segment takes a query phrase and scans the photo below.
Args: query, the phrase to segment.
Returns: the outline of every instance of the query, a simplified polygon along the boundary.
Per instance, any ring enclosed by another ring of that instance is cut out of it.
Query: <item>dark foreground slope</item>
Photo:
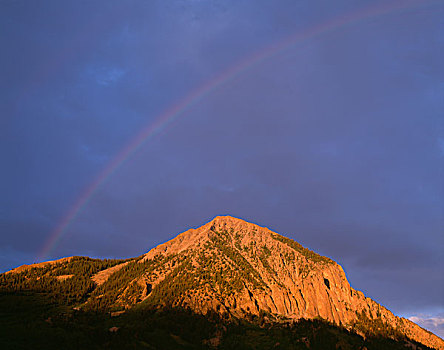
[[[77,348],[97,348],[117,346],[121,348],[206,348],[210,347],[259,349],[264,348],[321,348],[382,349],[386,347],[393,349],[421,343],[436,349],[444,349],[444,341],[406,319],[400,318],[350,286],[341,267],[336,263],[305,248],[296,242],[262,227],[231,217],[218,217],[202,227],[187,231],[138,258],[124,260],[104,260],[76,257],[18,268],[0,276],[1,307],[0,316],[3,345],[12,348],[31,340],[47,348],[62,342]]]
[[[319,319],[311,320],[300,320],[295,323],[286,323],[266,322],[263,316],[239,320],[222,320],[217,313],[209,313],[205,316],[194,313],[190,310],[164,308],[160,310],[154,310],[141,305],[121,315],[112,317],[109,313],[74,310],[66,305],[55,302],[51,295],[39,293],[1,293],[0,298],[0,349],[177,349],[314,349],[325,350],[334,349],[403,350],[413,348],[426,350],[430,348],[401,336],[395,340],[375,333],[364,337],[353,332]]]

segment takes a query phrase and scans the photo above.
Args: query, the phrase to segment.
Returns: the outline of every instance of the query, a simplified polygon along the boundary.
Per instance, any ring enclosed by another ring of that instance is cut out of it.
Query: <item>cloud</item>
[[[85,144],[81,144],[79,147],[82,154],[84,156],[89,160],[93,162],[101,164],[105,163],[110,160],[110,156],[109,155],[97,153],[92,151],[91,147]]]
[[[408,317],[408,319],[424,328],[425,328],[431,331],[442,338],[444,338],[444,312],[435,315],[419,314]]]
[[[125,75],[126,71],[116,68],[112,68],[110,69],[106,69],[103,71],[99,73],[101,73],[97,78],[97,82],[101,85],[107,86],[118,81],[120,79]]]
[[[113,66],[95,66],[86,68],[86,76],[91,77],[95,80],[98,85],[104,86],[108,86],[113,84],[117,82],[127,74],[126,70]]]

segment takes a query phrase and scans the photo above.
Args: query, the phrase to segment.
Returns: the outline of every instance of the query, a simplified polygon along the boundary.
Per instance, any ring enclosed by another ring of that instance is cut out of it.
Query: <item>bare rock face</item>
[[[149,285],[152,289],[150,293],[144,292],[143,300],[154,305],[166,305],[187,307],[201,314],[215,312],[225,317],[243,317],[247,315],[254,315],[272,320],[280,320],[295,321],[301,318],[310,319],[320,317],[333,323],[349,328],[372,327],[376,330],[381,326],[398,334],[403,334],[416,341],[437,349],[444,349],[444,341],[438,337],[406,319],[394,316],[391,312],[362,293],[351,288],[340,265],[305,248],[296,242],[275,233],[267,229],[229,216],[216,218],[200,228],[188,230],[170,241],[158,246],[147,253],[137,263],[149,266],[136,282]]]
[[[128,264],[128,262],[124,262],[124,263],[116,265],[107,269],[101,271],[92,276],[92,280],[99,286],[106,282],[110,276]]]

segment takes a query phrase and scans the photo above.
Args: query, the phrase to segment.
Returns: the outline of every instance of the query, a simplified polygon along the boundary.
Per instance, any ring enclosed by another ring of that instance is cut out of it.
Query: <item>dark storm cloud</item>
[[[49,258],[76,254],[106,257],[135,256],[189,228],[200,226],[216,215],[229,214],[264,225],[342,263],[353,286],[399,313],[436,315],[443,307],[442,164],[443,160],[442,83],[442,35],[440,31],[438,5],[425,2],[417,7],[367,19],[288,48],[212,91],[129,158],[96,192],[73,220]],[[6,1],[1,3],[1,35],[0,84],[2,178],[0,263],[2,271],[34,260],[55,228],[90,183],[142,127],[149,125],[169,106],[238,61],[307,28],[359,8],[349,2],[249,1],[143,1],[47,2],[37,5],[22,1]]]

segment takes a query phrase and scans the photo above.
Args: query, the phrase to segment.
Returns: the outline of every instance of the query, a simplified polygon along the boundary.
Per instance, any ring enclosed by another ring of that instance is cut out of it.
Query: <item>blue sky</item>
[[[0,133],[2,162],[0,267],[2,271],[36,260],[54,230],[93,181],[140,132],[157,121],[160,115],[195,89],[203,87],[226,70],[310,28],[355,14],[355,20],[280,50],[212,90],[141,147],[100,186],[64,232],[47,259],[71,255],[103,257],[126,257],[140,255],[188,228],[200,226],[216,215],[229,214],[263,225],[341,263],[352,285],[400,315],[422,318],[429,328],[443,335],[444,290],[443,185],[444,134],[443,109],[443,4],[438,1],[114,1],[46,1],[42,3],[6,0],[0,3],[0,92]],[[372,14],[372,9],[391,9]]]

